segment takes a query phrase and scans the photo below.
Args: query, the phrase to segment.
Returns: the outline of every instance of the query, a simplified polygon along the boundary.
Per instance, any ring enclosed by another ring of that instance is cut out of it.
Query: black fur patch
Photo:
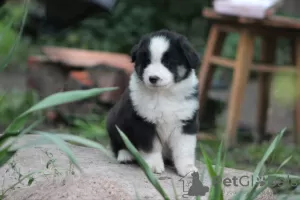
[[[194,113],[194,114],[192,118],[188,120],[184,120],[182,121],[184,124],[182,128],[183,132],[183,134],[197,134],[199,130],[199,122],[198,115],[198,111],[197,109]]]
[[[186,97],[185,99],[188,100],[194,99],[198,100],[199,93],[198,86],[199,85],[195,85],[193,89],[194,89],[194,91],[191,95]]]
[[[107,130],[111,140],[111,145],[116,157],[120,149],[127,149],[119,133],[116,128],[116,125],[124,132],[136,148],[148,152],[152,150],[153,142],[156,135],[155,125],[146,121],[134,111],[132,103],[129,96],[129,90],[127,89],[124,93],[121,99],[110,111],[107,118]]]

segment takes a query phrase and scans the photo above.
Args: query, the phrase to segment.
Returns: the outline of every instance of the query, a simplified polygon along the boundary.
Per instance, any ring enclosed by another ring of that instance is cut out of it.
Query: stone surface
[[[54,145],[47,144],[42,146],[37,146],[19,151],[12,160],[23,175],[36,170],[43,170],[40,173],[35,175],[35,180],[31,186],[21,185],[7,193],[6,199],[9,200],[58,200],[62,199],[67,200],[94,200],[105,199],[110,200],[122,199],[126,200],[137,199],[136,196],[143,200],[159,200],[163,198],[160,195],[149,182],[141,169],[137,166],[133,164],[118,164],[115,160],[110,158],[98,150],[71,145],[70,146],[83,170],[81,174],[70,165],[69,161],[64,154]],[[172,183],[174,183],[179,199],[196,199],[187,195],[188,188],[187,183],[192,180],[188,177],[183,178],[176,175],[173,168],[167,167],[167,171],[157,176],[160,183],[172,200],[175,199]],[[10,185],[16,182],[16,177],[9,164],[0,169],[0,182],[4,182],[3,188],[7,188]],[[247,176],[251,176],[250,172],[231,169],[225,169],[224,178],[229,178]],[[232,185],[224,188],[225,199],[230,199],[238,191],[246,187]],[[202,181],[204,186],[210,186],[211,182],[204,164],[198,163],[197,165],[200,171],[200,176],[204,175]],[[273,193],[269,189],[264,191],[257,199],[262,200],[270,200],[274,199]],[[36,136],[26,136],[27,139],[22,138],[21,143],[36,139]],[[55,167],[51,165],[46,169],[47,164],[51,159],[55,159],[54,163]],[[200,199],[207,199],[208,193],[205,196]],[[62,172],[59,175],[58,171]]]

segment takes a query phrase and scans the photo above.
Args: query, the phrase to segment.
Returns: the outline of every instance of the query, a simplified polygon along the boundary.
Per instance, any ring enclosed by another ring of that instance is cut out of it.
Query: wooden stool
[[[262,140],[266,131],[267,111],[269,105],[269,101],[271,77],[271,73],[280,72],[293,73],[297,72],[297,87],[300,91],[300,22],[296,20],[288,18],[275,16],[262,20],[247,19],[243,18],[219,15],[210,9],[203,10],[203,16],[213,21],[208,40],[205,53],[199,75],[200,118],[208,95],[208,90],[210,86],[215,68],[214,65],[219,65],[225,67],[233,68],[233,77],[229,102],[226,128],[225,132],[226,136],[227,147],[231,147],[236,144],[236,131],[240,114],[241,106],[244,96],[250,70],[254,70],[258,72],[259,76],[259,94],[257,110],[258,110],[257,123],[257,129],[259,140]],[[293,66],[274,66],[275,58],[276,42],[279,37],[283,37],[288,38],[291,43]],[[240,37],[237,49],[236,59],[234,60],[223,58],[220,55],[226,37],[229,32],[237,32]],[[262,36],[262,47],[261,64],[253,64],[254,41],[257,36]],[[296,105],[294,117],[295,121],[295,142],[300,145],[300,102],[298,98]]]

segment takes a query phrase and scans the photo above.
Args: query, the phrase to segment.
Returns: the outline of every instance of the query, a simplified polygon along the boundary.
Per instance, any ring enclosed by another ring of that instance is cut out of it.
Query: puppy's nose
[[[149,79],[149,81],[153,84],[157,83],[157,82],[160,78],[157,76],[150,76]]]

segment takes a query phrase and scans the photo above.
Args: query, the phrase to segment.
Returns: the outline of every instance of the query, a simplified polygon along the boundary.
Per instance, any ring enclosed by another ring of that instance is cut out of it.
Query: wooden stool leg
[[[293,41],[292,42],[292,49],[293,63],[296,67],[297,68],[296,72],[296,91],[298,95],[297,96],[296,103],[294,111],[294,121],[295,127],[294,131],[295,141],[296,144],[300,144],[300,95],[299,91],[300,89],[300,38],[298,38]]]
[[[224,41],[226,37],[226,33],[222,32],[219,31],[218,25],[213,25],[210,31],[209,37],[204,57],[202,61],[202,65],[199,71],[199,76],[198,74],[199,80],[199,115],[200,119],[202,118],[203,110],[204,107],[208,96],[208,91],[212,80],[215,67],[211,66],[210,61],[211,57],[215,55],[219,55],[221,52]]]
[[[269,100],[271,85],[271,81],[272,75],[269,73],[264,73],[260,72],[259,75],[258,83],[259,81],[258,88],[258,96],[257,117],[257,125],[258,141],[260,142],[264,140],[266,132],[268,113],[269,104],[270,98]],[[262,53],[261,58],[262,62],[268,64],[272,64],[275,62],[276,46],[276,38],[271,36],[266,37],[266,36],[262,38]]]
[[[248,30],[243,30],[241,33],[237,51],[237,56],[236,63],[234,67],[233,82],[232,81],[231,93],[229,101],[228,110],[228,115],[226,129],[226,147],[233,147],[236,143],[236,134],[238,123],[240,116],[241,105],[243,100],[244,94],[248,80],[249,71],[252,64],[253,53],[254,45],[254,37]]]

